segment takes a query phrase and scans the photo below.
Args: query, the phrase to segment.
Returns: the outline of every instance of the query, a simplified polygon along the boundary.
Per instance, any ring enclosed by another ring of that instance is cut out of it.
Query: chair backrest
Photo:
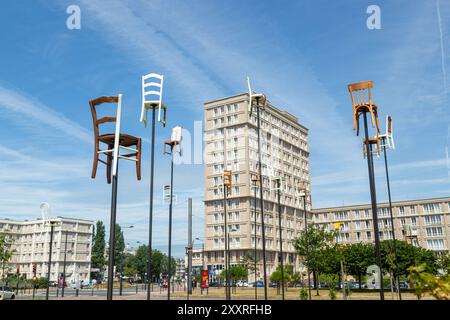
[[[365,81],[357,83],[350,84],[348,85],[348,89],[350,93],[353,107],[363,105],[368,105],[366,104],[372,105],[372,94],[373,82],[374,81],[370,80],[369,81]]]
[[[94,126],[94,133],[97,140],[99,133],[99,124],[110,122],[115,122],[115,133],[113,159],[113,176],[117,175],[117,163],[118,159],[120,130],[121,117],[122,95],[120,94],[117,96],[103,96],[89,101],[93,118]],[[117,103],[117,111],[115,117],[103,117],[99,119],[97,117],[96,107],[105,103]]]
[[[98,98],[90,100],[89,102],[92,115],[93,119],[94,131],[96,137],[98,137],[99,133],[99,125],[108,122],[116,122],[117,120],[117,113],[115,117],[110,117],[106,116],[99,119],[98,120],[97,114],[96,107],[102,104],[107,103],[118,103],[119,101],[119,97],[117,96],[103,96]]]
[[[248,106],[248,111],[251,117],[252,111],[252,102],[254,97],[262,97],[263,99],[263,107],[264,107],[266,103],[266,99],[264,94],[253,93],[250,82],[250,79],[247,75],[247,82],[249,99]]]
[[[145,103],[153,103],[158,105],[158,121],[161,122],[161,118],[162,98],[163,90],[164,76],[155,73],[152,73],[142,76],[142,107],[144,108]]]

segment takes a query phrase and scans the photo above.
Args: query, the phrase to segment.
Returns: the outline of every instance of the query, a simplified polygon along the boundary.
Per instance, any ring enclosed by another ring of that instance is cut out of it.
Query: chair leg
[[[141,138],[139,138],[137,144],[137,156],[136,167],[137,179],[140,180],[141,180],[141,143]]]
[[[111,182],[111,178],[112,164],[112,160],[113,156],[112,153],[108,153],[107,156],[107,164],[106,168],[107,182],[109,185]],[[108,145],[108,149],[111,150],[113,147],[113,145]]]
[[[99,147],[99,143],[97,139],[97,138],[95,139],[94,154],[93,165],[92,170],[91,177],[93,180],[96,176],[97,169],[98,163],[98,159],[99,155],[98,153]]]

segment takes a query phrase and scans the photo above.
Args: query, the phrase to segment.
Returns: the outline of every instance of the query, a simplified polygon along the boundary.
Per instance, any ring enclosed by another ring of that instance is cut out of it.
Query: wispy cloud
[[[84,128],[68,118],[61,113],[57,112],[33,98],[17,90],[9,89],[1,85],[0,86],[0,107],[14,113],[18,114],[22,117],[39,123],[43,126],[48,126],[74,138],[78,139],[84,142],[92,144],[93,142],[92,135]]]

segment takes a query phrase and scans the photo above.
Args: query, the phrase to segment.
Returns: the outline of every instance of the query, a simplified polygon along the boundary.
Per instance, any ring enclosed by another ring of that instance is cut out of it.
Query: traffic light
[[[224,170],[224,172],[223,177],[224,179],[223,183],[225,187],[230,188],[231,188],[232,184],[232,171],[230,170]]]
[[[36,271],[37,267],[36,264],[33,264],[33,275],[36,276]]]

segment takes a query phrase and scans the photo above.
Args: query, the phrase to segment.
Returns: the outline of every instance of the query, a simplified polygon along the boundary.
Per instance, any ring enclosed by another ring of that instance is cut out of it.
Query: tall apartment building
[[[395,235],[396,239],[406,241],[413,244],[437,252],[450,251],[450,197],[446,198],[441,198],[392,202]],[[343,223],[343,229],[339,234],[339,243],[374,242],[373,226],[371,204],[361,205],[327,208],[313,209],[313,221],[318,225],[328,230],[333,230],[335,221]],[[390,212],[388,203],[378,203],[378,211],[380,240],[392,239]]]
[[[251,180],[253,175],[257,175],[258,152],[256,112],[250,117],[248,110],[248,93],[233,96],[204,103],[205,121],[205,166],[204,177],[205,193],[204,197],[205,207],[205,262],[209,270],[222,270],[224,266],[224,255],[225,243],[223,177],[224,170],[232,170],[232,183],[231,194],[227,196],[227,220],[230,243],[230,265],[239,263],[246,253],[254,256],[255,240],[257,245],[258,279],[262,280],[262,238],[261,215],[259,204],[259,189],[256,190],[257,203],[255,213],[255,189]],[[275,269],[279,260],[279,237],[277,192],[271,189],[271,176],[280,176],[284,179],[281,199],[282,211],[282,233],[284,258],[285,264],[292,264],[296,270],[300,270],[300,260],[296,257],[293,241],[304,227],[303,219],[304,213],[299,191],[300,183],[306,182],[309,189],[310,177],[309,168],[308,129],[301,125],[296,117],[273,106],[268,102],[265,109],[261,111],[261,134],[263,190],[266,248],[266,260],[268,277]],[[250,274],[249,278],[253,280],[255,276]]]
[[[52,251],[52,259],[50,281],[57,281],[58,277],[63,271],[63,266],[67,232],[66,278],[67,282],[82,280],[89,281],[90,277],[92,238],[94,221],[76,219],[61,217],[55,219],[60,222],[54,227]],[[50,246],[50,227],[45,227],[40,219],[29,221],[18,221],[7,219],[0,219],[0,234],[5,234],[12,242],[11,248],[14,252],[13,256],[9,263],[10,272],[22,274],[28,279],[43,277],[47,277]],[[33,265],[36,265],[36,273],[33,272]]]

